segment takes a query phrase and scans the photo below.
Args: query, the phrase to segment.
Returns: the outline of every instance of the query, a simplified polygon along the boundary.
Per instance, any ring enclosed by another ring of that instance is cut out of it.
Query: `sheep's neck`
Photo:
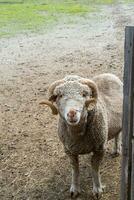
[[[91,127],[92,122],[94,119],[96,111],[96,109],[94,109],[90,111],[89,110],[87,116],[82,120],[84,121],[80,122],[81,123],[75,126],[71,126],[67,124],[66,125],[68,130],[68,134],[72,136],[73,137],[82,136],[86,133],[87,127],[88,129],[90,125]],[[88,120],[88,124],[87,122]]]
[[[75,126],[71,126],[67,124],[67,127],[69,135],[74,136],[74,137],[84,135],[85,131],[86,131],[87,119],[86,117],[85,120],[82,120],[84,121],[79,124]]]

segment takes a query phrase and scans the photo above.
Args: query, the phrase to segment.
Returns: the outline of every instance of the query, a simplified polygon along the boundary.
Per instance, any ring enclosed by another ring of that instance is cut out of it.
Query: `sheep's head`
[[[93,81],[76,76],[67,76],[65,79],[57,81],[52,84],[49,89],[49,100],[47,101],[42,102],[41,104],[45,104],[49,106],[52,110],[53,114],[58,114],[58,112],[63,119],[70,125],[76,125],[80,123],[80,121],[86,118],[88,110],[90,110],[94,108],[97,102],[98,92],[96,84]]]

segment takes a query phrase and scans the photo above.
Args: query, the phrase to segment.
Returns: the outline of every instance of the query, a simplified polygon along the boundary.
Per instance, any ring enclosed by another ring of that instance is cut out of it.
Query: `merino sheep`
[[[47,101],[41,102],[41,104],[45,104],[49,106],[52,110],[53,114],[59,114],[58,133],[60,139],[64,146],[65,151],[69,157],[71,162],[72,168],[72,182],[70,190],[71,196],[76,197],[80,192],[79,169],[79,162],[78,158],[80,154],[93,153],[91,160],[92,173],[93,183],[93,192],[94,196],[98,199],[101,195],[103,191],[103,187],[101,183],[99,168],[105,152],[106,148],[107,141],[111,139],[115,138],[114,150],[113,154],[118,155],[120,152],[120,132],[122,128],[122,107],[123,89],[123,85],[119,78],[112,74],[102,74],[95,77],[92,80],[73,75],[68,76],[61,80],[59,80],[53,83],[52,84],[49,89],[49,100]]]

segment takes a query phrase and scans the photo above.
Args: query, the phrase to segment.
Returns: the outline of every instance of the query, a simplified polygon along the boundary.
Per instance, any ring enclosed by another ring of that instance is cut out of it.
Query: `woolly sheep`
[[[49,99],[40,103],[45,104],[49,106],[52,110],[53,114],[59,114],[58,133],[60,139],[64,146],[65,152],[69,157],[71,162],[72,168],[72,182],[71,186],[70,191],[72,197],[76,197],[80,192],[79,167],[79,155],[82,154],[93,153],[91,160],[92,173],[93,183],[93,195],[98,199],[101,195],[103,191],[103,186],[101,183],[99,168],[105,152],[108,140],[114,139],[114,149],[113,154],[117,156],[120,152],[120,132],[122,128],[122,107],[123,89],[123,85],[119,78],[112,74],[102,74],[95,77],[92,80],[83,78],[75,75],[66,76],[64,79],[56,81],[50,86],[49,91]]]

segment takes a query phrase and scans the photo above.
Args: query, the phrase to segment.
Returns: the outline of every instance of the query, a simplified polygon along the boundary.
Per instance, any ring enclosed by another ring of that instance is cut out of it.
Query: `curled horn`
[[[65,82],[63,81],[65,80],[60,80],[56,81],[50,85],[49,90],[49,101],[50,101],[54,102],[55,98],[53,97],[55,97],[54,93],[54,89],[59,85]]]
[[[81,83],[87,85],[90,89],[91,87],[92,93],[92,99],[91,97],[88,101],[87,99],[86,106],[89,107],[87,106],[94,107],[96,105],[98,97],[98,92],[97,85],[95,84],[96,83],[91,80],[87,79],[83,79],[82,78]]]
[[[43,101],[38,104],[43,105],[47,105],[51,108],[52,112],[52,114],[57,115],[58,113],[58,111],[56,107],[55,108],[55,104],[54,106],[50,101],[46,100]]]
[[[52,111],[52,114],[57,115],[58,114],[58,110],[57,107],[52,103],[54,103],[56,99],[56,95],[54,95],[54,90],[56,87],[57,86],[63,83],[63,80],[58,80],[60,81],[56,81],[50,85],[49,90],[49,100],[45,100],[41,102],[40,101],[40,105],[46,105],[50,107]]]

